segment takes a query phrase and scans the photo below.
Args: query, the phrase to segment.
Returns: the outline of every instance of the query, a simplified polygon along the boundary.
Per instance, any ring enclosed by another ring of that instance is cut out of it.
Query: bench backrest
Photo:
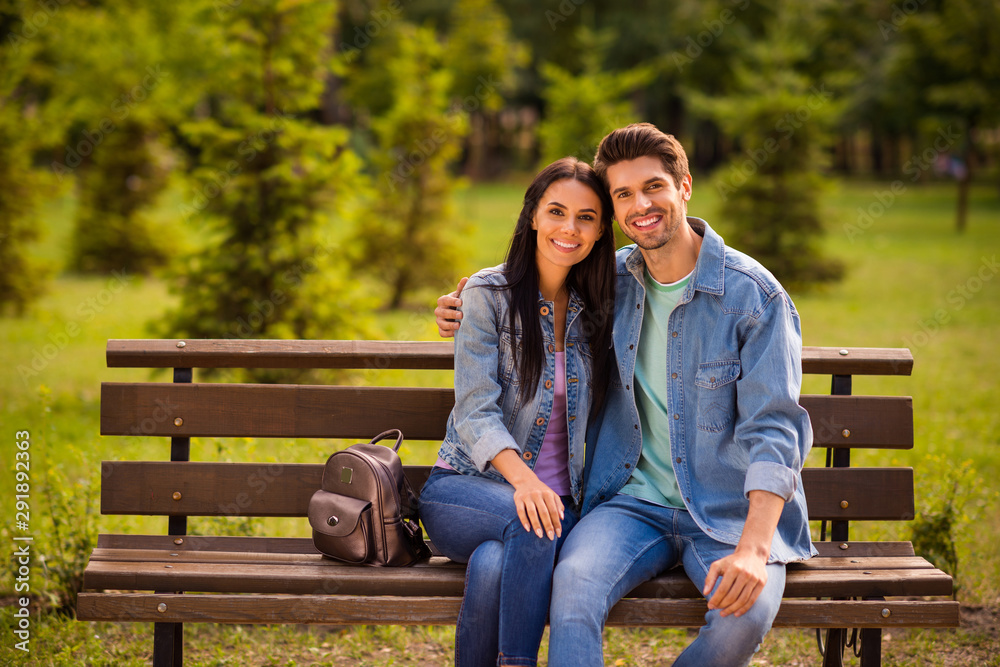
[[[192,382],[194,368],[453,369],[452,342],[164,340],[111,340],[107,350],[108,367],[174,368],[174,382],[102,383],[101,434],[171,437],[171,461],[105,461],[102,472],[102,513],[171,516],[305,516],[309,497],[319,487],[322,464],[188,462],[190,437],[323,438],[369,439],[377,429],[400,428],[409,440],[440,440],[455,397],[451,389],[416,387],[286,385]],[[846,541],[848,520],[908,520],[914,517],[912,468],[850,468],[851,449],[908,449],[913,447],[912,399],[898,396],[851,396],[851,377],[858,375],[910,375],[913,362],[909,349],[807,347],[803,349],[803,372],[832,376],[832,395],[803,395],[800,400],[812,419],[815,447],[828,448],[827,467],[808,467],[802,472],[811,519],[833,522],[832,539]],[[410,465],[407,472],[418,490],[430,468]],[[184,526],[171,519],[171,535]]]

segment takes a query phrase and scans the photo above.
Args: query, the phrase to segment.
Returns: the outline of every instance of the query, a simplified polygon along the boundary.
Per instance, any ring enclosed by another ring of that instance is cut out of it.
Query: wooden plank
[[[913,468],[897,467],[893,468],[806,468],[801,471],[810,520],[912,520],[914,516]]]
[[[107,346],[107,362],[109,367],[167,368],[174,367],[197,368],[261,368],[440,369],[453,369],[453,342],[446,341],[267,340],[184,339],[182,348],[177,346],[181,339],[111,339]],[[805,346],[802,351],[803,372],[813,374],[869,375],[910,375],[913,363],[912,354],[906,348],[846,348]]]
[[[107,342],[107,367],[169,368],[174,367],[197,368],[293,368],[338,369],[453,369],[453,341],[441,341],[287,340],[183,339],[183,347],[177,347],[182,339],[112,339]]]
[[[348,387],[334,386],[184,383],[102,383],[101,434],[106,435],[145,435],[160,436],[369,438],[384,425],[400,428],[408,438],[438,440],[444,437],[447,418],[454,404],[454,390],[445,388]],[[906,397],[836,396],[803,395],[801,402],[811,416],[815,446],[899,448],[906,449],[913,447],[912,399]]]
[[[372,598],[358,596],[322,595],[296,596],[275,595],[247,597],[227,595],[112,594],[82,593],[78,596],[77,618],[86,621],[151,622],[275,623],[359,624],[368,625],[453,625],[456,621],[462,599],[456,597],[394,597]],[[881,601],[875,602],[784,600],[775,620],[775,626],[810,628],[843,627],[957,627],[959,623],[959,603],[951,601]],[[698,627],[703,624],[706,605],[703,600],[624,599],[610,611],[608,626]]]
[[[785,599],[782,603],[774,622],[774,627],[803,628],[834,628],[841,627],[864,628],[918,627],[959,627],[959,603],[952,601],[810,601]],[[626,599],[621,601],[610,611],[607,626],[682,627],[699,627],[704,624],[704,616],[707,611],[706,602],[699,600]],[[887,609],[889,616],[882,616]]]
[[[247,565],[266,565],[270,564],[287,565],[322,565],[332,567],[343,567],[353,573],[359,568],[346,565],[342,566],[322,557],[317,551],[284,553],[280,552],[269,552],[174,549],[106,548],[98,547],[93,550],[90,560],[94,562],[135,563],[153,562],[216,565],[232,564]],[[857,571],[874,570],[935,570],[934,565],[922,557],[908,556],[832,558],[818,556],[806,561],[788,564],[788,573],[853,570]],[[422,563],[414,571],[404,571],[404,577],[419,576],[428,568],[451,563],[448,559],[441,557]],[[362,569],[361,574],[365,576],[374,576],[370,569]]]
[[[110,461],[103,461],[102,465],[101,514],[118,515],[180,516],[252,516],[307,517],[309,499],[322,483],[323,464],[310,464]],[[431,466],[409,466],[404,471],[417,494],[430,471]]]
[[[814,541],[813,544],[821,557],[841,557],[852,558],[859,557],[884,556],[888,557],[895,556],[903,557],[915,555],[911,542],[858,542],[852,541],[846,542]]]
[[[906,397],[802,395],[799,402],[809,413],[813,429],[814,447],[912,449],[914,440],[912,398]]]
[[[331,594],[374,595],[461,595],[464,585],[464,566],[436,557],[410,568],[374,568],[349,566],[314,555],[267,554],[257,557],[247,554],[242,557],[209,552],[193,557],[181,551],[175,556],[158,551],[159,559],[139,560],[132,559],[102,560],[115,556],[110,552],[103,552],[89,562],[84,572],[84,588],[88,590],[177,590],[220,593],[273,593],[310,594],[319,591]],[[919,562],[887,563],[883,566],[872,563],[868,569],[805,567],[789,567],[786,578],[785,597],[854,597],[948,595],[952,592],[952,578],[919,558]],[[699,597],[699,592],[680,569],[674,569],[638,586],[629,596],[662,598]]]
[[[153,435],[177,437],[279,437],[356,438],[366,441],[386,428],[399,428],[408,439],[440,440],[444,437],[447,418],[454,404],[454,389],[416,388],[191,383],[102,383],[101,435]]]
[[[103,514],[134,514],[158,516],[261,516],[306,517],[310,496],[321,484],[323,464],[104,461],[102,465],[101,508]],[[802,474],[811,519],[872,520],[907,520],[913,518],[913,484],[911,468],[805,468]],[[426,467],[407,468],[415,490],[419,491]]]
[[[270,553],[317,554],[311,538],[219,536],[201,536],[189,535],[183,536],[116,534],[99,534],[97,542],[97,549],[132,549],[213,551]],[[855,541],[840,543],[813,541],[820,557],[829,558],[886,557],[906,557],[915,555],[911,542],[863,542]],[[415,467],[406,467],[408,473]],[[428,467],[418,466],[419,471]],[[846,550],[840,547],[846,543]]]
[[[802,350],[803,372],[807,374],[854,375],[912,375],[913,358],[909,348],[848,348],[804,346]],[[846,355],[841,353],[847,351]]]

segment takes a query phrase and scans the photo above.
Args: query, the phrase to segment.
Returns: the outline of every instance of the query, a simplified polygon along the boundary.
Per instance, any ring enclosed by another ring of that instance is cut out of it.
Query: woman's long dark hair
[[[523,205],[506,256],[504,273],[511,301],[510,326],[513,333],[519,320],[522,324],[522,342],[520,348],[514,345],[514,359],[520,379],[520,394],[523,402],[531,399],[537,389],[544,362],[543,342],[538,306],[539,277],[536,260],[538,234],[532,228],[533,218],[543,195],[552,184],[562,180],[576,180],[593,190],[601,204],[601,235],[586,258],[571,268],[566,283],[583,299],[583,331],[589,340],[593,361],[593,380],[591,414],[596,414],[603,404],[610,381],[614,354],[611,348],[614,313],[615,259],[614,234],[612,227],[613,206],[607,187],[589,165],[573,157],[566,157],[552,163],[539,172],[525,193]]]

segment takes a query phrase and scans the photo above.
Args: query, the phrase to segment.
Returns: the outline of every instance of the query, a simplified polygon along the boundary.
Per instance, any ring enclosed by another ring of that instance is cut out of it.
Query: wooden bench
[[[451,342],[163,340],[111,340],[106,351],[109,367],[173,368],[173,382],[102,383],[101,434],[170,436],[170,461],[106,461],[102,463],[102,514],[168,516],[167,535],[101,535],[87,565],[77,610],[80,621],[154,621],[154,666],[182,664],[184,622],[451,625],[456,621],[463,590],[464,567],[438,556],[411,568],[371,568],[342,565],[319,556],[309,538],[187,535],[188,516],[295,517],[306,527],[307,502],[319,483],[325,451],[314,464],[189,462],[190,437],[341,438],[364,441],[385,428],[400,428],[409,440],[440,440],[454,399],[451,388],[193,383],[193,368],[452,369],[453,349]],[[905,467],[849,467],[852,449],[908,449],[913,447],[912,400],[901,396],[851,396],[853,375],[910,375],[913,359],[906,349],[806,348],[803,352],[803,372],[832,376],[832,395],[802,395],[801,403],[812,416],[816,448],[828,448],[825,467],[806,467],[803,476],[811,519],[821,522],[820,557],[789,567],[785,595],[775,626],[825,629],[824,665],[840,665],[845,644],[860,652],[862,666],[881,664],[881,630],[896,627],[955,627],[960,620],[957,601],[925,598],[952,595],[953,579],[913,552],[910,542],[850,542],[850,520],[908,520],[914,517],[913,469]],[[612,610],[608,623],[613,626],[701,627],[707,604],[682,572],[676,569],[640,586]],[[430,468],[410,465],[406,472],[419,490]]]

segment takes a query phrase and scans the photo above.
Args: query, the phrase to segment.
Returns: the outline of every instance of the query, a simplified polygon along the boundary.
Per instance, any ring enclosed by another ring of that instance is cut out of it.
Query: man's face
[[[686,221],[686,207],[692,191],[691,176],[685,176],[678,187],[671,175],[667,173],[659,159],[650,155],[633,160],[620,162],[609,167],[607,174],[616,219],[624,234],[644,250],[655,250],[668,244],[681,224]]]

